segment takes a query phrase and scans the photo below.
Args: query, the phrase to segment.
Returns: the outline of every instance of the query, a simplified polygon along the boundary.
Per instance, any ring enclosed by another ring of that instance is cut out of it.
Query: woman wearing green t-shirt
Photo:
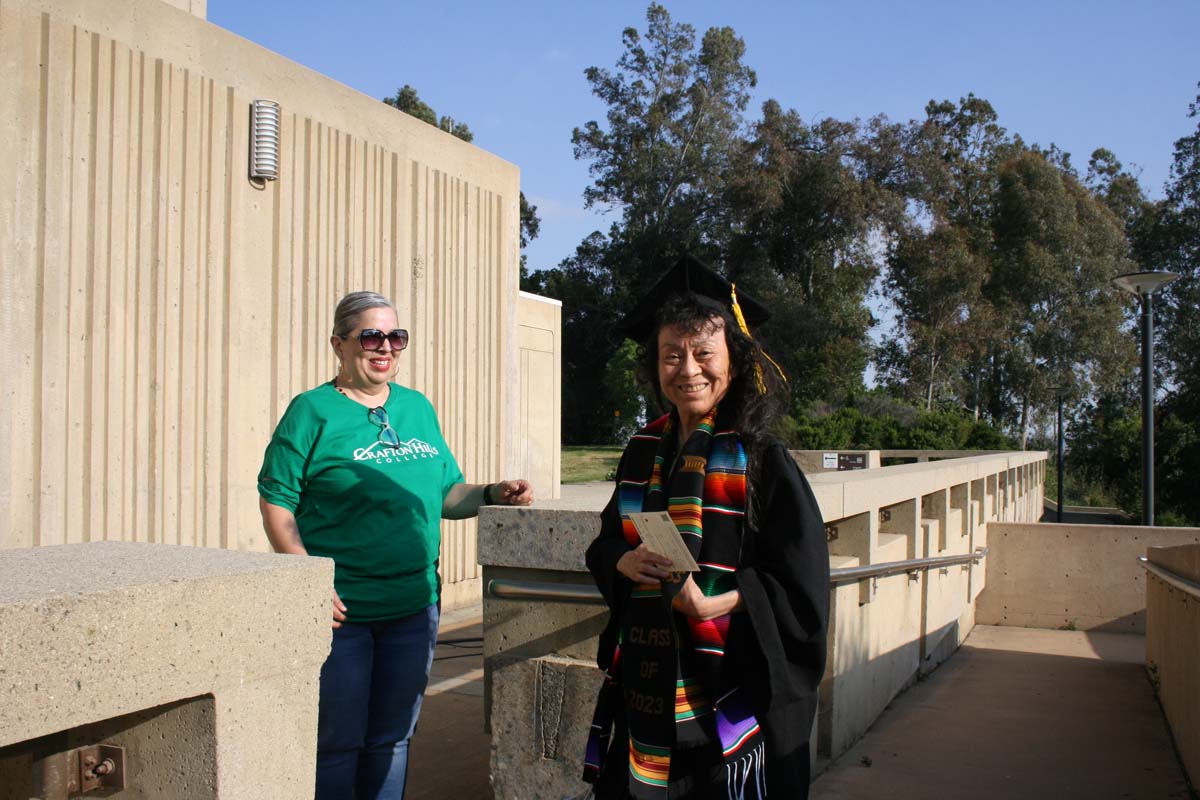
[[[337,306],[330,343],[340,365],[335,379],[294,397],[273,435],[258,480],[261,513],[269,540],[276,552],[330,557],[335,561],[335,589],[332,601],[333,648],[321,671],[316,798],[396,799],[403,798],[409,740],[416,723],[433,656],[438,624],[437,564],[441,519],[472,518],[483,504],[528,505],[533,491],[525,479],[468,485],[442,435],[433,407],[422,394],[391,382],[399,354],[408,346],[408,332],[398,327],[397,309],[383,296],[367,291],[347,294]]]

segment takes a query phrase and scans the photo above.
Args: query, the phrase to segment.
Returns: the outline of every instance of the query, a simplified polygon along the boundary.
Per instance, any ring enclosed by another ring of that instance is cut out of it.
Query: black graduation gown
[[[809,777],[809,736],[818,701],[818,688],[825,669],[829,603],[829,561],[823,520],[809,484],[782,443],[775,442],[763,452],[757,483],[749,487],[748,513],[736,577],[745,611],[732,615],[726,649],[728,668],[743,676],[740,683],[749,698],[764,734],[769,796],[790,800],[807,797]],[[632,583],[616,570],[616,563],[629,548],[623,537],[616,492],[602,513],[601,532],[588,548],[586,562],[611,611],[609,621],[599,640],[598,663],[602,670],[609,666]],[[618,483],[623,475],[624,461],[617,469]]]

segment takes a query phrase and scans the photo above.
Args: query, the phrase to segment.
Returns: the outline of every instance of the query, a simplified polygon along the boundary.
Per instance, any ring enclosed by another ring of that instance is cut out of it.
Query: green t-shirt
[[[381,426],[369,420],[367,408],[344,396],[329,382],[295,397],[275,430],[258,477],[258,491],[266,501],[294,512],[305,549],[312,555],[330,557],[335,561],[335,588],[347,607],[347,619],[358,622],[392,619],[415,613],[438,600],[436,566],[439,553],[441,508],[448,490],[465,479],[442,435],[432,404],[421,393],[392,383],[384,408],[401,444],[393,448],[379,442]]]

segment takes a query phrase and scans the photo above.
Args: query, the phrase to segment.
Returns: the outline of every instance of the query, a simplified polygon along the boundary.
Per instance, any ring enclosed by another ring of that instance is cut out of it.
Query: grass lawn
[[[619,445],[611,446],[563,446],[561,456],[561,479],[563,484],[610,480],[617,466],[624,447]]]

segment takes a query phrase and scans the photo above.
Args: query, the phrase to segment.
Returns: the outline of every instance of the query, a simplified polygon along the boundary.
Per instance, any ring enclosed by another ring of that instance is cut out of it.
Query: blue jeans
[[[416,725],[436,645],[439,611],[435,604],[416,614],[396,620],[371,623],[345,623],[333,631],[332,650],[321,670],[318,731],[316,800],[399,800],[404,796],[409,742]]]

